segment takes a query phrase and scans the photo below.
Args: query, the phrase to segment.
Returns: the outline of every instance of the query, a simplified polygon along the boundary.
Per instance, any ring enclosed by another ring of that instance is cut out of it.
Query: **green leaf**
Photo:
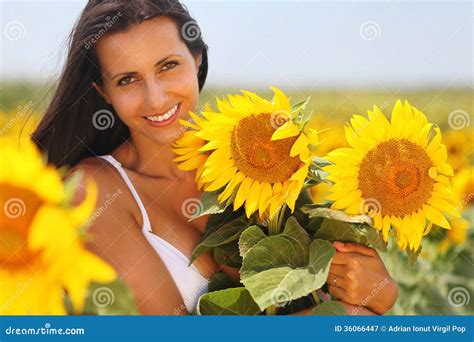
[[[332,165],[332,163],[326,159],[321,157],[313,157],[312,160],[312,164],[310,165],[314,166],[313,165],[319,168],[330,165]]]
[[[207,293],[201,296],[197,304],[196,311],[197,315],[259,315],[261,312],[259,308],[247,290],[243,287],[236,288],[233,288]]]
[[[294,260],[299,264],[305,264],[307,260],[309,252],[308,247],[311,242],[311,240],[308,234],[299,224],[295,217],[291,216],[286,222],[284,230],[280,236],[287,239],[292,242],[295,248],[295,252],[298,258]]]
[[[304,110],[306,106],[309,102],[311,98],[309,95],[308,97],[301,101],[293,105],[290,112],[298,114],[300,111]]]
[[[219,229],[221,226],[239,218],[250,222],[250,220],[246,219],[245,213],[242,207],[235,211],[232,210],[232,207],[228,207],[224,212],[216,214],[209,215],[204,231],[203,236],[201,240],[203,240],[209,236],[212,233]]]
[[[314,235],[319,229],[324,218],[322,217],[315,217],[309,218],[309,215],[304,214],[308,219],[307,223],[304,227],[305,230]],[[325,204],[313,204],[312,203],[311,208],[318,208],[316,207],[323,208],[327,208],[332,204],[328,203],[323,203]],[[302,206],[299,211],[302,212],[304,211]]]
[[[301,211],[309,215],[310,218],[317,217],[322,217],[335,220],[353,223],[364,223],[372,225],[372,219],[367,215],[348,215],[341,211],[328,208],[322,205],[318,204],[309,204],[301,207]]]
[[[242,264],[242,258],[240,257],[239,250],[238,241],[235,240],[225,245],[215,247],[213,250],[213,255],[214,259],[218,264],[225,265],[236,268],[240,268]]]
[[[138,310],[137,310],[132,292],[123,280],[118,277],[115,281],[105,284],[92,282],[88,289],[83,311],[83,315],[134,315],[138,314]]]
[[[407,248],[406,251],[408,259],[408,263],[410,269],[411,268],[415,265],[418,258],[422,250],[422,249],[421,245],[418,250],[414,251],[413,249]]]
[[[323,218],[319,217],[314,217],[316,218],[312,218],[305,227],[305,230],[309,232],[310,233],[316,233],[319,229],[323,220]]]
[[[198,218],[205,215],[216,214],[224,212],[227,207],[230,203],[221,203],[218,201],[218,197],[221,191],[217,190],[210,192],[204,191],[201,196],[199,205],[199,209],[189,218],[188,222]]]
[[[320,304],[315,307],[310,313],[310,315],[346,315],[348,314],[346,309],[340,302],[336,301],[328,301]]]
[[[216,247],[225,245],[233,241],[238,240],[241,233],[246,226],[248,221],[238,218],[223,225],[216,230],[211,233],[201,242],[197,245],[192,254],[190,260],[190,264],[195,261],[198,256]]]
[[[307,234],[294,218],[290,217],[282,234],[274,235],[264,238],[247,251],[243,259],[243,264],[241,270],[241,281],[249,291],[262,311],[271,305],[283,306],[292,300],[300,298],[320,288],[326,282],[330,263],[335,253],[334,247],[328,241],[316,240],[311,242]]]
[[[241,257],[244,257],[247,252],[251,248],[261,240],[266,237],[267,237],[265,233],[256,225],[252,225],[244,230],[240,235],[239,244],[239,252]]]
[[[236,286],[235,282],[229,277],[227,273],[223,272],[216,272],[210,277],[208,287],[208,292],[212,292],[227,289]]]
[[[304,227],[309,223],[309,216],[301,212],[300,208],[305,205],[308,204],[312,204],[313,202],[309,188],[301,191],[296,201],[295,206],[295,210],[292,214],[289,208],[287,211],[289,216],[294,216],[300,225]]]
[[[354,223],[324,218],[320,228],[315,234],[315,238],[331,241],[352,242],[375,248],[382,251],[387,251],[387,245],[378,231],[366,224]]]

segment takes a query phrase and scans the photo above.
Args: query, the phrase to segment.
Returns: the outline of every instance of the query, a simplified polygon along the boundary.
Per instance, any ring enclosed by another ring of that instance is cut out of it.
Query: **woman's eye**
[[[167,70],[172,69],[178,65],[179,63],[175,61],[170,61],[166,63],[163,66],[162,70]]]
[[[123,78],[118,81],[118,85],[121,86],[129,84],[133,82],[134,78],[133,76],[127,76]]]

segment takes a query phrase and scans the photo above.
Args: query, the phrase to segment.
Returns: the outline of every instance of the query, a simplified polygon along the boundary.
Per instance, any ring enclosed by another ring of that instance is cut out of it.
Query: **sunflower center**
[[[242,118],[232,132],[231,150],[233,159],[236,165],[245,175],[261,182],[275,183],[276,182],[282,182],[290,178],[299,168],[301,164],[299,157],[290,157],[290,151],[297,138],[297,136],[275,141],[270,140],[275,129],[271,114],[267,113],[263,113]]]
[[[376,199],[380,204],[381,215],[388,215],[401,216],[408,215],[418,210],[430,198],[433,188],[433,181],[429,174],[429,170],[432,166],[432,162],[423,148],[407,140],[399,140],[391,139],[381,143],[367,153],[360,165],[358,180],[363,199]]]
[[[17,188],[7,184],[0,184],[0,267],[4,267],[11,269],[25,267],[33,262],[36,254],[29,249],[27,244],[30,225],[37,211],[41,204],[41,200],[31,190]]]

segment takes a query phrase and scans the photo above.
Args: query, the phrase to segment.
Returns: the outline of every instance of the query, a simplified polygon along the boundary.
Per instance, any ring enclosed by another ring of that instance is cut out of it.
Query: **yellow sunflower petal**
[[[236,197],[234,201],[234,211],[235,211],[240,208],[245,201],[245,200],[248,196],[253,181],[251,178],[247,177],[241,183],[237,192]]]
[[[310,150],[308,148],[309,140],[304,133],[301,133],[294,143],[290,151],[290,156],[293,157],[297,156],[297,155],[306,153]]]
[[[286,122],[276,130],[274,132],[271,138],[272,141],[284,139],[298,135],[300,132],[299,128],[298,128],[291,120]]]
[[[291,106],[289,101],[285,94],[279,89],[275,87],[271,87],[271,88],[274,92],[274,102],[275,106],[289,112],[291,111]]]
[[[246,216],[249,218],[258,208],[261,190],[261,185],[258,181],[254,181],[251,186],[249,195],[245,203],[245,208]]]
[[[429,205],[423,205],[423,210],[426,215],[427,218],[433,223],[443,228],[450,229],[450,225],[446,218],[442,214],[439,210]]]

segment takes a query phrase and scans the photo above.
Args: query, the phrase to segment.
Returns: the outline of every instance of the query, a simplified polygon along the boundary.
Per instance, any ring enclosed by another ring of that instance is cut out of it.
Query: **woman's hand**
[[[377,314],[382,314],[391,308],[394,304],[398,295],[398,286],[390,276],[378,254],[374,249],[354,243],[344,243],[336,241],[333,245],[337,250],[330,267],[328,279],[329,291],[332,295],[346,303],[358,306],[352,310],[361,310],[365,307]],[[349,314],[357,314],[357,312],[349,312]]]

